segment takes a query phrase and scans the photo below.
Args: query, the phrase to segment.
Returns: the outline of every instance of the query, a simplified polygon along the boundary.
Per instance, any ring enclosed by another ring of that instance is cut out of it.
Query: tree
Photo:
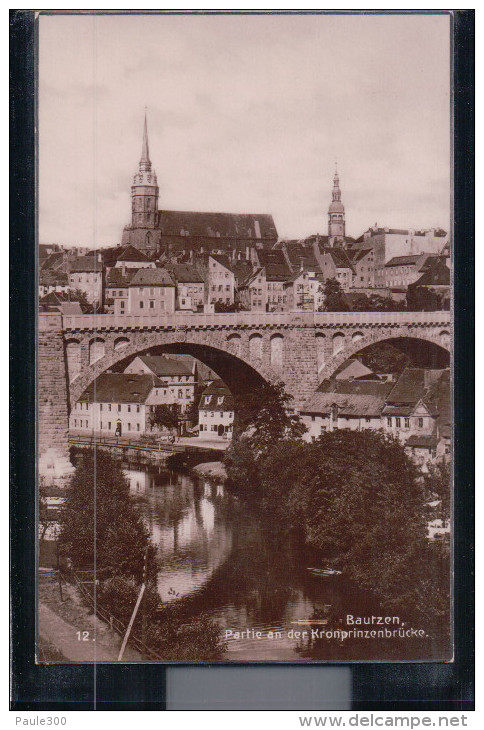
[[[387,342],[380,342],[368,347],[359,353],[359,357],[363,363],[375,373],[392,373],[396,375],[400,375],[406,367],[411,366],[412,362],[410,357]]]
[[[81,309],[84,314],[90,314],[94,312],[94,307],[89,301],[87,297],[86,292],[78,288],[70,292],[69,297],[71,301],[78,301],[80,305]]]
[[[365,589],[376,591],[384,601],[400,601],[403,606],[419,582],[423,556],[426,552],[425,494],[417,469],[405,453],[403,446],[397,441],[370,430],[360,431],[339,430],[322,434],[319,440],[313,443],[278,444],[265,458],[261,470],[261,485],[265,506],[277,520],[285,520],[287,527],[302,531],[306,543],[320,551],[325,565],[331,565],[344,571],[345,576]]]
[[[267,448],[282,439],[289,438],[296,438],[302,436],[306,429],[297,416],[289,413],[292,396],[285,391],[284,383],[280,382],[275,384],[266,383],[248,393],[237,401],[237,434],[244,433],[250,444],[256,453],[264,452]]]
[[[215,302],[214,307],[214,311],[217,313],[233,313],[243,311],[247,311],[247,308],[243,306],[240,302],[234,302],[230,304],[223,302]]]
[[[407,309],[410,311],[437,311],[443,308],[441,298],[437,294],[427,287],[423,286],[409,286],[408,288],[406,297],[407,301]]]
[[[97,450],[84,452],[67,490],[64,504],[60,514],[60,531],[59,542],[62,554],[70,559],[75,569],[96,568],[97,577],[102,580],[117,575],[123,575],[140,583],[142,579],[145,555],[148,550],[152,567],[155,550],[149,539],[149,533],[141,514],[130,494],[128,482],[118,462],[105,452]]]
[[[330,278],[325,281],[323,290],[324,298],[323,311],[336,311],[340,312],[344,311],[348,311],[349,308],[344,296],[340,283],[334,278]]]
[[[175,403],[173,404],[162,404],[154,407],[154,411],[150,412],[148,419],[151,430],[155,426],[164,427],[171,430],[175,430],[178,429],[179,419],[179,404]]]
[[[434,464],[428,463],[428,473],[425,479],[425,483],[431,498],[437,498],[440,502],[440,516],[445,526],[450,519],[451,487],[451,482],[450,465],[445,462],[441,461]]]
[[[260,387],[250,392],[243,398],[239,397],[237,405],[237,418],[234,430],[234,438],[223,456],[229,479],[241,490],[248,494],[258,495],[260,486],[260,466],[264,457],[271,448],[280,441],[289,441],[300,438],[306,430],[299,417],[289,413],[288,409],[292,397],[285,392],[284,383],[271,384],[265,383]]]

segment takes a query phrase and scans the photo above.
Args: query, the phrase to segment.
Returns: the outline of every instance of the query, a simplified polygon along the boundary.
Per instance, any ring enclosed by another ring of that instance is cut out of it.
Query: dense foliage
[[[162,427],[172,430],[177,430],[179,422],[179,404],[176,403],[172,404],[164,404],[156,405],[153,411],[151,411],[148,417],[148,421],[151,429],[155,426]]]
[[[295,417],[281,414],[286,401],[283,390],[279,389],[273,400],[245,421],[245,430],[236,437],[226,453],[225,462],[229,478],[238,493],[258,503],[278,528],[299,535],[310,548],[317,550],[324,565],[336,568],[362,589],[376,593],[380,601],[389,608],[415,611],[425,620],[447,622],[449,613],[449,545],[432,545],[427,541],[428,498],[429,488],[399,441],[373,430],[353,431],[345,430],[323,433],[318,440],[308,443],[299,438],[302,428]],[[439,479],[432,477],[433,489],[445,493],[446,479],[443,467]]]
[[[61,528],[59,542],[62,553],[70,559],[75,569],[95,568],[100,579],[122,574],[141,582],[146,549],[154,550],[150,544],[148,530],[139,511],[133,501],[129,491],[129,484],[118,462],[105,452],[96,450],[84,452],[68,487],[60,519]]]
[[[306,430],[298,417],[287,412],[292,398],[285,391],[282,383],[274,384],[266,383],[259,388],[255,389],[239,400],[233,440],[225,452],[224,461],[228,477],[241,490],[256,496],[260,481],[260,469],[265,456],[275,443],[285,439],[299,439]]]
[[[386,297],[376,294],[367,295],[365,294],[359,294],[351,298],[351,307],[352,311],[362,311],[366,312],[379,311],[387,311],[391,312],[400,311],[404,311],[407,309],[405,300],[398,301],[390,297]]]
[[[204,617],[191,620],[184,619],[173,606],[163,606],[160,615],[160,598],[156,589],[157,562],[155,549],[140,510],[130,494],[129,485],[119,463],[106,453],[98,450],[84,453],[68,488],[60,518],[60,533],[59,542],[63,558],[69,560],[75,570],[94,569],[98,580],[97,603],[126,625],[131,617],[142,581],[147,584],[132,634],[143,638],[143,642],[165,659],[220,659],[224,651],[219,626]]]
[[[184,617],[176,602],[162,605],[155,585],[151,583],[146,588],[140,608],[133,625],[132,632],[147,646],[165,660],[189,661],[194,660],[203,661],[221,659],[226,645],[221,641],[219,628],[211,619],[204,615],[189,619]],[[98,601],[108,611],[116,615],[126,626],[129,622],[137,597],[139,588],[134,581],[118,576],[102,583],[98,591]]]
[[[395,375],[400,375],[406,367],[412,367],[412,361],[408,354],[406,354],[387,342],[381,342],[370,346],[359,353],[358,358],[369,368],[376,373],[392,373]]]
[[[323,303],[323,311],[340,312],[348,311],[349,308],[340,283],[334,278],[329,278],[324,282],[323,291],[324,298]]]

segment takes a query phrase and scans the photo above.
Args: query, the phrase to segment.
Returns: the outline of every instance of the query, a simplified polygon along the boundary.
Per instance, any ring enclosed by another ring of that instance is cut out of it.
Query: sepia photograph
[[[37,663],[452,662],[453,420],[453,276],[452,15],[448,12],[198,13],[41,11],[37,18],[37,526]]]

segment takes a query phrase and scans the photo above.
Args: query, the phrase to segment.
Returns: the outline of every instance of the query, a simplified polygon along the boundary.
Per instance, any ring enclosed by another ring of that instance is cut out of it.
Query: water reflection
[[[370,615],[381,612],[375,600],[345,583],[343,577],[327,578],[313,575],[307,568],[318,564],[303,548],[243,504],[221,486],[193,479],[186,475],[172,473],[160,467],[131,465],[125,470],[133,492],[138,498],[159,549],[160,565],[158,576],[158,589],[163,602],[177,601],[179,609],[188,619],[203,612],[209,614],[224,630],[229,630],[227,660],[337,660],[383,658],[422,658],[429,655],[429,647],[420,641],[412,646],[406,641],[346,643],[315,638],[314,628],[341,628],[347,613]]]

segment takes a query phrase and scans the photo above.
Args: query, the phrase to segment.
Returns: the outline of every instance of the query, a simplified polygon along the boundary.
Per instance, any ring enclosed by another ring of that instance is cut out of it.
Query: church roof
[[[272,216],[268,214],[246,214],[160,210],[159,215],[159,225],[163,236],[189,236],[214,238],[247,239],[277,239],[278,235]]]

